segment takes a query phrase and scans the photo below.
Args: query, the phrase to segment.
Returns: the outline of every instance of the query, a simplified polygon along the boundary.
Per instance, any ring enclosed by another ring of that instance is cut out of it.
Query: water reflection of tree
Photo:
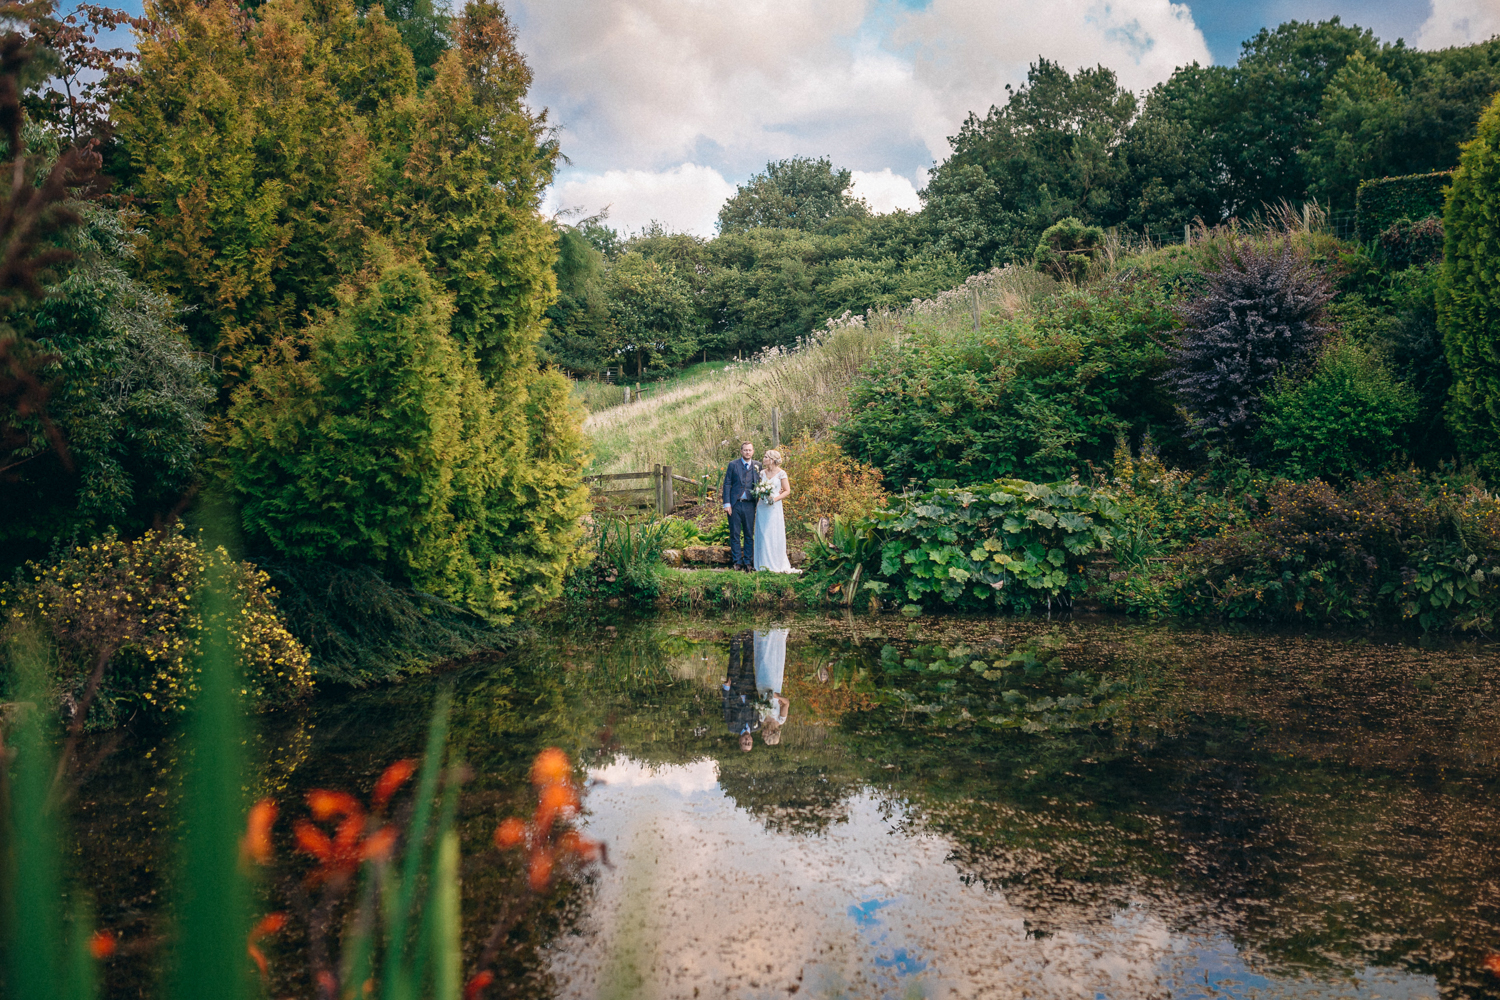
[[[1500,938],[1493,895],[1500,864],[1492,833],[1500,827],[1490,776],[1496,741],[1481,724],[1495,701],[1486,675],[1456,655],[1451,676],[1432,653],[1300,646],[1278,637],[1139,631],[1125,644],[1108,629],[1073,629],[1051,650],[1014,630],[1007,644],[950,658],[954,647],[793,636],[785,676],[794,711],[782,745],[741,754],[721,724],[717,682],[723,676],[725,630],[700,626],[691,636],[643,626],[612,643],[560,643],[542,659],[566,678],[551,717],[564,745],[595,749],[606,727],[619,749],[649,764],[715,758],[726,794],[776,831],[815,833],[843,820],[850,796],[866,785],[905,808],[910,822],[951,839],[956,875],[1005,893],[1038,932],[1105,925],[1135,901],[1181,929],[1221,929],[1260,972],[1355,971],[1372,964],[1434,974],[1450,994],[1477,995],[1488,989],[1478,963]],[[968,666],[1011,656],[1016,670],[1057,660],[1025,684]],[[1087,705],[1069,702],[1082,682],[1060,683],[1081,669],[1094,692],[1106,681],[1121,688]],[[1234,666],[1237,651],[1255,667]]]
[[[1487,987],[1480,961],[1500,938],[1491,897],[1500,865],[1492,835],[1500,822],[1488,787],[1493,779],[1474,773],[1465,753],[1431,754],[1415,775],[1327,759],[1332,718],[1341,718],[1350,758],[1367,763],[1383,730],[1397,720],[1391,711],[1372,713],[1324,679],[1312,685],[1328,692],[1311,726],[1289,727],[1284,703],[1246,682],[1241,697],[1204,697],[1205,684],[1185,671],[1168,685],[1120,670],[1129,692],[1112,713],[1087,725],[1029,733],[981,719],[974,707],[994,700],[941,649],[886,651],[880,685],[886,694],[877,708],[847,716],[843,727],[853,754],[898,765],[871,777],[888,794],[907,803],[914,823],[952,838],[957,870],[1029,910],[1028,924],[1040,931],[1103,925],[1131,901],[1148,902],[1153,911],[1181,929],[1218,928],[1231,935],[1252,967],[1291,974],[1316,968],[1351,974],[1373,964],[1435,974],[1445,990],[1468,996]],[[1345,663],[1300,664],[1300,668],[1337,674]],[[1439,745],[1422,733],[1411,734],[1422,746]]]

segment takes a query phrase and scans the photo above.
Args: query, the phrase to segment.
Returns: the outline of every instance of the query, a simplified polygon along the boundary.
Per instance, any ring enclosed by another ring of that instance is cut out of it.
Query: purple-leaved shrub
[[[1243,448],[1257,428],[1264,395],[1271,390],[1277,378],[1294,375],[1313,361],[1328,328],[1323,318],[1324,307],[1335,295],[1327,278],[1289,238],[1258,240],[1232,234],[1209,247],[1208,280],[1204,293],[1178,308],[1184,327],[1171,354],[1172,366],[1163,376],[1184,409],[1191,434],[1207,443]]]

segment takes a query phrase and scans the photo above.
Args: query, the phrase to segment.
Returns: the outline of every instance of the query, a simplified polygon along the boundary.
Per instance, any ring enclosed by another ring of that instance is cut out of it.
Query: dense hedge
[[[1454,380],[1448,415],[1461,454],[1475,462],[1487,476],[1500,476],[1500,362],[1495,349],[1500,340],[1500,270],[1495,262],[1500,249],[1500,99],[1498,95],[1480,119],[1478,136],[1465,146],[1460,168],[1455,175],[1444,222],[1445,242],[1443,277],[1437,288],[1437,317]]]
[[[921,332],[884,351],[850,393],[850,416],[836,433],[847,454],[880,468],[892,487],[935,479],[981,482],[1005,478],[1052,481],[1086,469],[1088,461],[1107,461],[1117,436],[1152,433],[1160,440],[1171,440],[1176,419],[1169,399],[1157,380],[1167,364],[1160,338],[1176,324],[1168,296],[1152,281],[1139,281],[1124,286],[1065,292],[1030,315],[988,325],[979,332],[956,337]]]
[[[1453,181],[1453,171],[1436,172],[1365,180],[1360,182],[1356,196],[1356,230],[1361,238],[1368,239],[1403,220],[1415,221],[1444,214],[1443,188]]]

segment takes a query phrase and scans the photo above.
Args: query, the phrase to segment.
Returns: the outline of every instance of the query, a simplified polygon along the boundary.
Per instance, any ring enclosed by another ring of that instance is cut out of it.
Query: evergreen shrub
[[[1454,380],[1448,416],[1461,455],[1474,462],[1486,476],[1500,477],[1500,298],[1500,132],[1500,99],[1498,95],[1481,117],[1476,138],[1464,146],[1459,169],[1455,173],[1444,216],[1445,239],[1443,273],[1436,297],[1437,317]]]
[[[1261,430],[1261,449],[1266,455],[1266,464],[1291,478],[1344,480],[1387,467],[1402,456],[1412,425],[1419,415],[1418,399],[1411,387],[1396,379],[1378,356],[1354,343],[1345,341],[1331,345],[1321,356],[1312,374],[1304,382],[1282,385],[1266,397]]]
[[[1213,245],[1207,285],[1201,296],[1188,300],[1179,309],[1183,326],[1165,378],[1186,412],[1190,431],[1207,445],[1243,449],[1257,429],[1263,396],[1280,379],[1294,377],[1314,360],[1327,329],[1322,313],[1335,292],[1302,248],[1289,238],[1254,240],[1235,236]]]
[[[1044,230],[1036,248],[1034,261],[1036,268],[1058,279],[1078,283],[1085,278],[1104,245],[1105,234],[1102,228],[1087,225],[1075,218],[1067,217]]]
[[[449,304],[418,265],[394,262],[359,300],[351,299],[300,344],[284,344],[277,355],[258,366],[234,395],[225,462],[249,538],[288,559],[372,565],[398,580],[501,622],[517,611],[555,597],[582,530],[576,524],[586,500],[575,474],[581,443],[565,434],[570,424],[550,418],[554,411],[571,407],[566,379],[544,372],[510,384],[505,395],[484,385],[473,358],[448,337]]]

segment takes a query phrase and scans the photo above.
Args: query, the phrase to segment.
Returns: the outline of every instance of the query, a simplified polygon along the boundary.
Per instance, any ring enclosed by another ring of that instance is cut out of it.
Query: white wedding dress
[[[798,572],[791,567],[787,554],[783,504],[761,501],[757,503],[753,551],[755,569],[784,573]],[[761,472],[761,482],[775,482],[778,494],[786,490],[786,472],[780,469],[773,477]]]

